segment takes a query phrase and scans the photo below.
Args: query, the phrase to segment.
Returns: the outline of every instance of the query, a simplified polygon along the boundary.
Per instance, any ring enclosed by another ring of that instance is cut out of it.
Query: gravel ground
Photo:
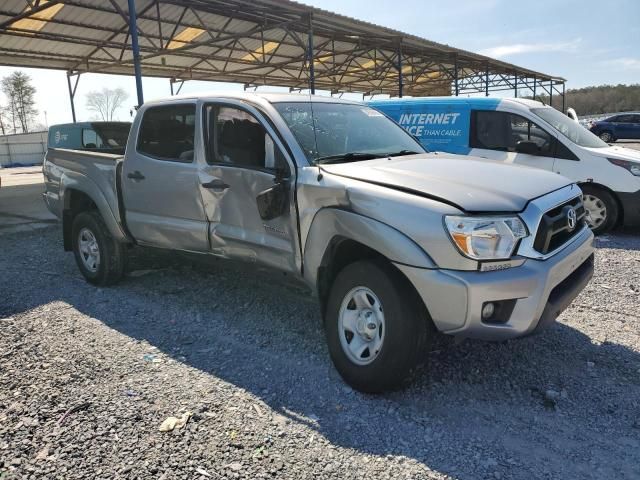
[[[0,452],[0,479],[84,478],[195,479],[218,478],[355,478],[566,479],[640,478],[640,232],[620,232],[598,240],[596,277],[554,328],[539,336],[501,343],[441,342],[428,354],[431,366],[409,390],[381,396],[368,396],[351,391],[337,376],[328,358],[316,304],[300,285],[249,266],[149,251],[132,251],[131,274],[118,286],[103,290],[84,283],[70,254],[62,252],[60,228],[56,225],[39,230],[0,235]],[[159,429],[170,415],[188,422],[170,432]]]

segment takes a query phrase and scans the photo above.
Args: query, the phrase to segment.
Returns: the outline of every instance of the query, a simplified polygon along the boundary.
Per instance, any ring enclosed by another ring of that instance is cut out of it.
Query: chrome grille
[[[559,248],[581,231],[585,223],[586,212],[582,201],[582,197],[579,196],[544,213],[540,221],[533,245],[534,250],[545,255]]]

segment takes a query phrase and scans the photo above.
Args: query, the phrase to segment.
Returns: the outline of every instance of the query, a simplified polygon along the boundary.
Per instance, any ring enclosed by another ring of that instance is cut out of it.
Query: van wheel
[[[606,131],[604,132],[603,132],[599,135],[600,139],[607,143],[611,143],[615,142],[615,140],[611,133]]]
[[[72,244],[76,262],[81,272],[87,281],[95,285],[104,286],[111,285],[120,280],[124,272],[126,255],[124,245],[116,241],[109,232],[99,212],[95,211],[80,212],[74,219],[72,227]]]
[[[326,307],[325,320],[325,332],[332,361],[342,377],[350,386],[362,392],[375,393],[397,389],[407,384],[418,369],[421,359],[426,358],[427,343],[431,336],[431,322],[420,300],[410,283],[388,263],[369,261],[358,261],[347,266],[336,277],[330,292]]]
[[[584,206],[587,212],[586,221],[594,234],[601,234],[610,230],[616,225],[619,213],[618,205],[614,197],[606,190],[588,185],[580,185],[583,192],[583,198]]]

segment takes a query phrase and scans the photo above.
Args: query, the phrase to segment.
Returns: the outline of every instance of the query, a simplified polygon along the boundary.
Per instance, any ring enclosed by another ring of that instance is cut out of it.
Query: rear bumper
[[[557,317],[585,287],[593,275],[593,234],[587,228],[569,246],[557,254],[545,260],[526,259],[521,266],[505,270],[491,272],[436,270],[421,269],[402,265],[396,265],[411,281],[424,301],[437,328],[444,333],[464,337],[499,340],[523,336],[536,332],[553,323]],[[484,322],[481,314],[483,305],[488,302],[503,302],[510,307],[507,314],[500,322]]]
[[[640,225],[640,190],[633,192],[615,192],[620,201],[624,215],[623,222],[625,226],[636,226]]]

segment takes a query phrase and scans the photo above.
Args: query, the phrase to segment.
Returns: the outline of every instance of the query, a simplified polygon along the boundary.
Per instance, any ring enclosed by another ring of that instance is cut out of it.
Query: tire
[[[607,131],[600,133],[599,137],[602,140],[606,143],[614,143],[615,141],[615,139],[611,133]]]
[[[611,230],[617,224],[619,213],[618,203],[611,193],[603,189],[589,185],[581,185],[583,196],[584,205],[587,212],[587,223],[595,235],[602,234]]]
[[[335,367],[346,383],[358,391],[369,393],[377,393],[398,389],[408,384],[421,365],[421,360],[426,358],[426,350],[433,331],[432,323],[420,299],[408,280],[388,263],[366,260],[349,264],[335,278],[327,301],[324,324],[329,351]],[[356,345],[368,345],[361,355],[356,355],[351,349],[357,350]],[[357,309],[356,298],[361,302],[366,302],[366,307]],[[359,326],[366,336],[350,329],[358,330]],[[373,339],[366,342],[367,334]]]
[[[74,219],[72,226],[72,246],[77,265],[83,275],[88,282],[98,286],[107,286],[117,283],[122,277],[124,273],[126,260],[125,246],[114,239],[111,235],[98,211],[93,210],[79,213]]]

